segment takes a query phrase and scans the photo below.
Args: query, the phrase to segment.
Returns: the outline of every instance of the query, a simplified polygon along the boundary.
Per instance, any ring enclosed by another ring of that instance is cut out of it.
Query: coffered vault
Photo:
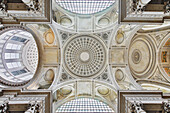
[[[125,12],[124,8],[129,10],[128,7],[123,7],[123,1],[111,0],[79,0],[67,2],[69,0],[53,0],[48,2],[47,0],[19,0],[15,2],[8,0],[0,0],[0,4],[6,4],[8,7],[0,6],[2,10],[1,13],[9,15],[8,17],[0,16],[1,20],[0,33],[0,87],[1,91],[0,95],[0,112],[5,113],[39,113],[50,113],[79,112],[128,113],[137,113],[141,112],[146,113],[161,112],[166,113],[170,112],[170,52],[170,25],[168,20],[162,24],[158,24],[165,15],[170,16],[168,10],[158,18],[154,17],[147,21],[153,25],[141,25],[146,22],[145,12],[150,13],[150,7],[164,3],[169,4],[168,0],[156,3],[152,0],[136,1],[129,1],[129,3],[133,2],[142,4],[138,2],[146,3],[142,7],[146,6],[146,10],[142,11],[138,16],[139,11],[134,9],[134,15],[141,18],[132,18],[127,15],[126,19],[117,16],[124,16]],[[18,16],[9,18],[15,13],[27,16],[23,20]],[[126,4],[136,8],[140,8],[137,4]],[[22,4],[14,9],[10,4]],[[118,24],[118,21],[129,24]],[[36,5],[43,3],[45,7]],[[154,12],[163,12],[155,9]],[[41,17],[37,17],[40,12]],[[94,4],[89,6],[87,7],[88,4]],[[120,2],[119,7],[117,2]],[[130,20],[126,21],[127,17]],[[12,9],[12,15],[10,12]],[[152,107],[156,105],[158,107]],[[135,22],[135,24],[130,23]]]

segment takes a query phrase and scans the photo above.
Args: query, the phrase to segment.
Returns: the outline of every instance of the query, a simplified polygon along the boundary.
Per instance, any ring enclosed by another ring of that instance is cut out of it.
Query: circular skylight
[[[99,12],[111,6],[115,1],[116,0],[56,0],[56,1],[61,7],[74,13],[83,14],[91,14]]]

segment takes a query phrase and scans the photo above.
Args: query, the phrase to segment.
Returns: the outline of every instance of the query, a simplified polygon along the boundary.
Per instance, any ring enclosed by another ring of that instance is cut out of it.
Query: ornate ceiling
[[[0,29],[0,87],[2,91],[2,95],[9,97],[4,102],[8,102],[9,106],[12,106],[11,102],[18,99],[20,103],[27,101],[27,104],[30,104],[28,112],[32,111],[32,107],[38,106],[39,112],[44,113],[59,113],[64,110],[68,112],[70,110],[80,112],[80,108],[86,110],[85,108],[89,109],[88,102],[90,101],[97,104],[101,103],[100,107],[104,109],[103,112],[124,113],[119,111],[118,106],[120,97],[122,93],[117,91],[123,90],[127,91],[132,90],[143,90],[144,95],[146,90],[155,90],[149,93],[151,94],[159,90],[164,93],[170,93],[170,42],[170,26],[169,21],[167,21],[161,25],[157,24],[148,25],[142,25],[140,20],[135,20],[136,24],[118,24],[118,15],[122,13],[122,9],[119,13],[118,5],[118,1],[116,0],[113,5],[104,10],[90,14],[85,14],[73,13],[64,9],[58,5],[56,0],[52,0],[52,11],[46,9],[50,8],[50,6],[46,0],[41,0],[38,2],[43,2],[47,8],[41,8],[50,15],[50,21],[46,21],[46,16],[40,19],[37,24],[36,19],[28,14],[31,23],[24,22],[23,24],[18,24],[21,22],[12,21],[7,19],[7,23],[11,23],[15,25],[8,25],[3,20]],[[34,0],[22,0],[21,3],[29,6],[33,2],[35,7],[37,7]],[[69,108],[71,104],[77,104],[82,103],[87,107],[82,106],[76,109]],[[10,68],[5,63],[11,63],[11,66],[15,67],[15,62],[18,66],[17,62],[21,62],[22,65],[17,68],[8,69]],[[9,48],[5,47],[10,43],[14,43]],[[38,95],[36,102],[32,103],[35,98],[35,95]],[[33,98],[24,96],[29,94],[30,92]],[[154,4],[152,0],[147,7]],[[14,105],[13,109],[21,109],[20,107],[16,108]],[[19,79],[24,80],[24,82],[20,83]],[[130,102],[135,100],[128,98]],[[144,23],[146,19],[141,18]],[[138,96],[138,92],[133,95]],[[16,36],[21,38],[12,38]],[[140,101],[140,97],[136,99]],[[124,108],[128,110],[131,108]],[[6,56],[3,54],[8,53]],[[161,94],[159,91],[159,97]],[[122,7],[120,3],[120,8]],[[13,96],[15,97],[13,101]]]

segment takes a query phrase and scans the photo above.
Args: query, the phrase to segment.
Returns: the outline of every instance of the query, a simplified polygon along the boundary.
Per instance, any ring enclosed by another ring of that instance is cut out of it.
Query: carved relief
[[[0,104],[0,112],[3,113],[7,113],[8,111],[8,107],[9,107],[7,102],[3,102],[5,103]]]
[[[115,67],[116,65],[119,66],[117,65],[121,66],[125,66],[126,62],[125,59],[125,54],[126,56],[125,51],[125,47],[112,47],[110,51],[110,64],[114,65]]]
[[[120,44],[124,41],[125,35],[123,31],[121,30],[123,29],[119,29],[117,32],[116,40],[118,44]]]
[[[154,45],[151,40],[148,40],[148,37],[143,35],[138,35],[136,36],[132,39],[131,44],[129,48],[129,66],[131,70],[133,76],[135,76],[135,78],[144,78],[150,76],[150,73],[153,71],[155,63],[156,57],[155,53],[155,49]]]
[[[146,113],[142,108],[142,103],[138,102],[134,101],[136,102],[130,104],[129,109],[130,107],[130,112],[133,113]]]
[[[159,46],[162,41],[168,34],[167,32],[158,32],[160,33],[155,32],[155,33],[148,34],[150,35],[156,40],[157,48]]]
[[[165,113],[166,113],[170,112],[170,103],[166,102],[163,102],[163,108]]]

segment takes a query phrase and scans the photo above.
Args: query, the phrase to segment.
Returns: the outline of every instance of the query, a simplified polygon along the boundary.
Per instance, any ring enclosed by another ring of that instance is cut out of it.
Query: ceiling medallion
[[[142,57],[142,55],[139,49],[135,49],[132,53],[132,59],[133,63],[137,64],[141,61]]]
[[[128,61],[129,61],[129,65],[132,75],[136,77],[137,78],[144,78],[150,76],[153,71],[155,68],[155,63],[156,57],[155,52],[155,48],[153,43],[151,39],[144,35],[138,35],[134,37],[131,42],[129,49],[129,54],[128,52],[129,56]]]
[[[64,66],[67,71],[72,75],[75,76],[75,75],[81,77],[90,77],[95,75],[95,76],[97,75],[105,69],[106,61],[106,51],[104,43],[98,39],[94,38],[96,37],[88,36],[83,36],[85,35],[76,37],[69,41],[68,42],[64,48]]]

